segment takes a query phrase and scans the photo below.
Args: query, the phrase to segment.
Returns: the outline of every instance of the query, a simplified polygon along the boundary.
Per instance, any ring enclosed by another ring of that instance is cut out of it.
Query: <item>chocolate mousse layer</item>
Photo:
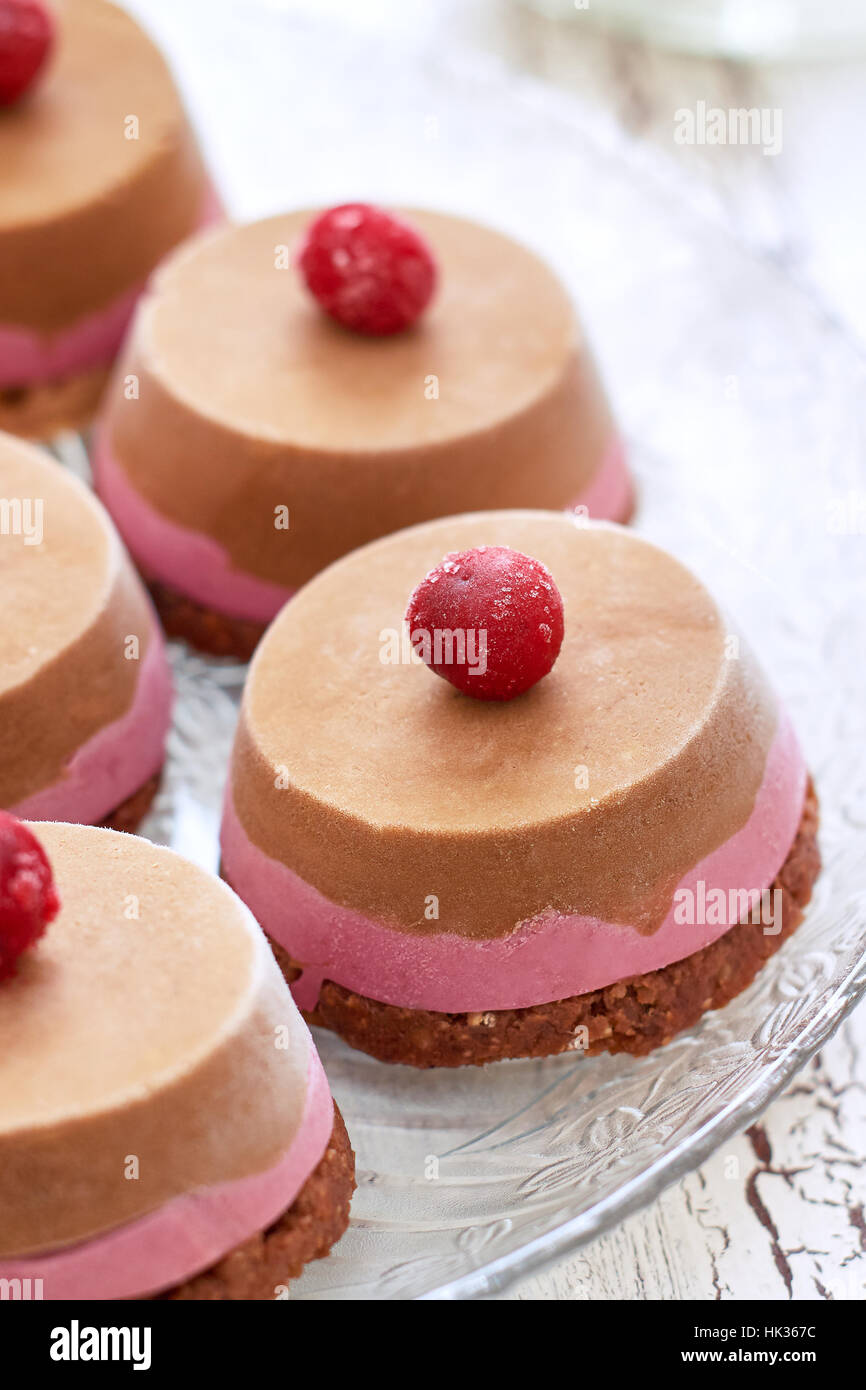
[[[154,615],[141,584],[102,506],[81,482],[39,450],[7,436],[0,436],[0,789],[0,806],[12,807],[59,778],[72,755],[99,731],[122,716],[133,702],[142,665],[155,634]]]
[[[323,986],[315,1009],[306,1015],[310,1023],[333,1030],[354,1047],[387,1062],[397,1062],[421,1068],[478,1065],[508,1058],[541,1057],[576,1051],[592,1055],[605,1052],[644,1056],[699,1020],[706,1011],[723,1007],[751,983],[760,969],[800,925],[821,865],[817,837],[819,804],[810,783],[795,841],[769,891],[780,894],[778,930],[768,935],[762,923],[744,919],[707,946],[663,968],[620,980],[602,989],[527,1008],[454,1014],[382,1004],[327,980]],[[290,983],[303,972],[283,948],[272,942],[276,958]]]
[[[159,51],[128,14],[104,0],[64,0],[59,7],[60,28],[53,63],[42,83],[21,102],[0,112],[0,325],[25,327],[46,335],[68,327],[144,281],[158,261],[199,223],[208,187],[200,156],[171,75]]]
[[[594,917],[650,933],[661,924],[683,875],[745,825],[753,809],[777,723],[777,705],[754,660],[699,581],[673,558],[626,530],[605,524],[578,524],[560,513],[498,512],[444,519],[391,536],[343,559],[312,581],[280,614],[260,645],[247,682],[232,762],[232,796],[241,827],[254,846],[287,866],[329,900],[407,934],[451,932],[474,939],[505,937],[520,923],[548,911]],[[484,544],[509,545],[546,564],[564,597],[566,637],[553,671],[528,693],[503,705],[466,698],[419,663],[388,660],[412,589],[446,553]]]
[[[537,257],[505,236],[465,220],[430,212],[407,213],[431,244],[441,270],[436,300],[412,329],[385,339],[352,334],[330,320],[309,297],[292,262],[300,237],[313,213],[308,210],[198,237],[165,263],[142,305],[106,410],[105,446],[139,497],[157,516],[217,541],[231,567],[293,590],[347,550],[420,520],[483,507],[564,507],[576,500],[615,447],[614,426],[594,363],[563,285]],[[135,555],[135,526],[129,525],[127,539]]]
[[[175,854],[139,838],[88,827],[43,823],[34,827],[52,863],[62,905],[60,914],[0,993],[0,1259],[58,1248],[122,1225],[186,1192],[264,1172],[281,1158],[300,1129],[304,1113],[312,1044],[254,919],[224,885]]]

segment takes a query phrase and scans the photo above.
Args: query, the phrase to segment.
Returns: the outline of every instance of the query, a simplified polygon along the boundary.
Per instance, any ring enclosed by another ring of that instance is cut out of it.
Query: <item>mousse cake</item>
[[[455,216],[416,211],[397,217],[366,205],[348,205],[315,217],[308,210],[202,235],[169,258],[141,304],[101,421],[94,466],[98,489],[151,588],[167,630],[211,652],[247,657],[283,603],[318,571],[361,544],[419,521],[481,507],[580,507],[593,516],[623,521],[634,502],[620,438],[568,294],[553,272],[531,252],[498,232]]]
[[[0,182],[0,428],[41,439],[62,428],[80,428],[90,420],[141,290],[155,265],[183,238],[218,215],[218,205],[171,75],[158,49],[128,14],[104,0],[61,0],[47,8],[38,0],[25,0],[27,10],[42,10],[51,28],[51,50],[30,87],[3,91],[4,49],[16,41],[15,17],[23,0],[0,0]]]
[[[107,829],[54,823],[23,824],[0,812],[0,1281],[18,1281],[40,1299],[275,1300],[309,1260],[325,1255],[347,1226],[354,1167],[352,1150],[310,1036],[252,914],[224,884],[169,850]]]
[[[314,579],[279,615],[262,642],[247,675],[222,826],[222,872],[264,926],[305,1015],[378,1058],[421,1066],[449,1066],[575,1050],[646,1053],[744,989],[799,922],[819,868],[816,798],[791,724],[746,645],[701,583],[675,559],[626,529],[549,512],[512,510],[443,519],[395,534],[347,556]],[[438,656],[416,641],[432,635],[465,642]],[[485,642],[472,670],[470,638],[480,632]],[[410,627],[400,630],[411,594]]]
[[[161,630],[151,603],[102,505],[76,477],[35,447],[5,434],[0,437],[0,806],[26,818],[101,823],[133,831],[149,807],[159,783],[171,713],[172,689]]]

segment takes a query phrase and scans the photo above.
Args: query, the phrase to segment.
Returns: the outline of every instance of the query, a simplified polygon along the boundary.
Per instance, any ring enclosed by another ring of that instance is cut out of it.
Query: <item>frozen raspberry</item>
[[[0,107],[9,105],[18,100],[31,85],[46,61],[54,43],[55,23],[52,13],[41,0],[0,0]]]
[[[7,812],[0,811],[0,980],[13,973],[17,957],[37,940],[57,914],[60,904],[53,880],[50,864],[40,843],[27,827]]]
[[[412,646],[433,671],[470,696],[486,700],[506,701],[528,690],[550,671],[560,651],[564,630],[563,600],[549,571],[539,561],[505,546],[483,546],[448,555],[431,571],[413,593],[406,614]]]
[[[403,330],[417,319],[431,299],[436,283],[436,265],[426,241],[409,225],[382,209],[359,203],[339,206],[322,213],[308,228],[298,256],[298,265],[309,289],[324,311],[344,326],[364,335],[384,336]]]

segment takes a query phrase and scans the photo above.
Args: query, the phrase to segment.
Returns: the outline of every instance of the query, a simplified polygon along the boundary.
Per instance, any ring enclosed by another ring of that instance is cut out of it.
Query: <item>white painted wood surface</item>
[[[582,11],[564,25],[545,20],[512,0],[267,0],[274,8],[331,18],[335,26],[356,25],[420,52],[462,46],[495,54],[516,68],[562,86],[609,111],[629,131],[687,167],[715,196],[737,235],[776,258],[842,325],[861,349],[866,336],[866,256],[863,251],[866,199],[862,149],[866,128],[866,65],[856,62],[829,65],[751,66],[672,55],[596,34]],[[866,1010],[862,1007],[814,1062],[748,1132],[647,1209],[561,1266],[523,1284],[510,1295],[515,1299],[775,1299],[864,1298],[866,1291]],[[697,104],[780,108],[784,139],[779,156],[765,156],[759,147],[678,146],[673,139],[675,111]],[[173,0],[177,20],[184,0]]]
[[[552,1271],[524,1283],[511,1296],[517,1299],[759,1299],[764,1300],[863,1299],[866,1294],[866,1012],[862,1006],[782,1097],[772,1104],[753,1128],[719,1152],[702,1169],[671,1188],[651,1206]]]

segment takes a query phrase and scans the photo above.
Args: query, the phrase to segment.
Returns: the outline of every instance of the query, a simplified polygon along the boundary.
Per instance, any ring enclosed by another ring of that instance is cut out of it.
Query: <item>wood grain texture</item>
[[[516,1299],[864,1299],[866,1293],[866,1011],[861,1006],[830,1043],[749,1131],[717,1153],[707,1165],[664,1193],[657,1202],[556,1269],[520,1285],[510,1296]]]

